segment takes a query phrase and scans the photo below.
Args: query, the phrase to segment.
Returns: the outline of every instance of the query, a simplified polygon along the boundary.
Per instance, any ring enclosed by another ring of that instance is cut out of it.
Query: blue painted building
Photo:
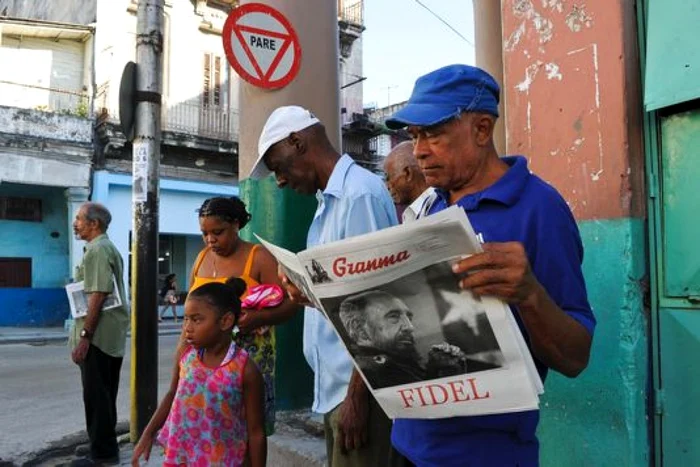
[[[205,199],[216,196],[234,196],[238,194],[238,188],[230,184],[220,184],[180,180],[164,179],[160,181],[159,210],[159,279],[170,273],[176,273],[179,290],[187,290],[190,269],[203,245],[196,211]],[[130,238],[132,229],[132,175],[112,173],[105,171],[96,171],[93,178],[92,201],[102,203],[111,211],[113,219],[107,234],[121,253],[125,262],[124,277],[125,284],[129,283]]]
[[[68,314],[68,301],[63,287],[71,278],[74,265],[73,258],[80,250],[73,238],[71,224],[77,206],[87,199],[90,176],[90,162],[92,155],[92,123],[90,119],[80,117],[0,105],[0,326],[44,326],[61,325]]]
[[[4,200],[3,215],[0,221],[0,259],[3,264],[0,279],[0,304],[0,326],[21,324],[32,325],[60,324],[67,309],[66,297],[63,287],[69,279],[69,243],[71,234],[66,223],[68,212],[63,188],[7,183],[1,183],[0,188],[0,200]],[[32,211],[32,221],[19,211]]]

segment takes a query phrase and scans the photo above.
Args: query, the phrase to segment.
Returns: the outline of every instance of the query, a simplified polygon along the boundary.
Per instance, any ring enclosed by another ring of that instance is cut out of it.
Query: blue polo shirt
[[[596,322],[588,300],[582,272],[583,248],[576,222],[566,202],[553,187],[529,172],[525,157],[503,157],[510,168],[496,183],[484,190],[461,198],[456,204],[465,210],[474,229],[484,242],[501,242],[516,241],[523,244],[534,274],[556,304],[593,334]],[[418,466],[473,466],[478,467],[537,466],[539,445],[536,436],[539,410],[505,414],[437,419],[396,419],[392,431],[392,442],[396,449]],[[431,207],[430,214],[446,209],[449,205],[449,194],[437,189],[438,198]],[[516,308],[511,307],[522,333],[529,345],[528,336]],[[547,366],[535,359],[538,372],[544,381],[547,373]]]

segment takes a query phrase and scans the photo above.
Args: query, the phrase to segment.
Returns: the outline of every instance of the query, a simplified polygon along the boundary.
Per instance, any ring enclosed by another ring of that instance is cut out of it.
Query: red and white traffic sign
[[[249,83],[267,89],[274,89],[284,87],[292,81],[299,71],[301,59],[301,49],[298,37],[290,22],[278,11],[270,6],[258,3],[250,3],[235,8],[227,18],[223,31],[223,44],[228,61],[238,74]]]

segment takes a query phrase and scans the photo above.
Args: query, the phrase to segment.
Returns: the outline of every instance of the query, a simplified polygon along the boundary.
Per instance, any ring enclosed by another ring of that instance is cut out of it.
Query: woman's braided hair
[[[214,197],[206,200],[198,210],[199,217],[204,217],[215,216],[226,222],[238,222],[240,229],[244,228],[250,220],[251,216],[247,211],[245,204],[237,197]]]

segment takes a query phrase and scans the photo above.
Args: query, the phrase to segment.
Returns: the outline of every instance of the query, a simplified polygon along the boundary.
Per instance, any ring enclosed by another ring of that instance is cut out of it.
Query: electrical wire
[[[446,26],[450,29],[462,39],[466,42],[473,47],[475,47],[474,43],[469,40],[465,37],[445,20],[440,16],[419,0],[415,0],[416,4],[417,3],[429,12]]]

